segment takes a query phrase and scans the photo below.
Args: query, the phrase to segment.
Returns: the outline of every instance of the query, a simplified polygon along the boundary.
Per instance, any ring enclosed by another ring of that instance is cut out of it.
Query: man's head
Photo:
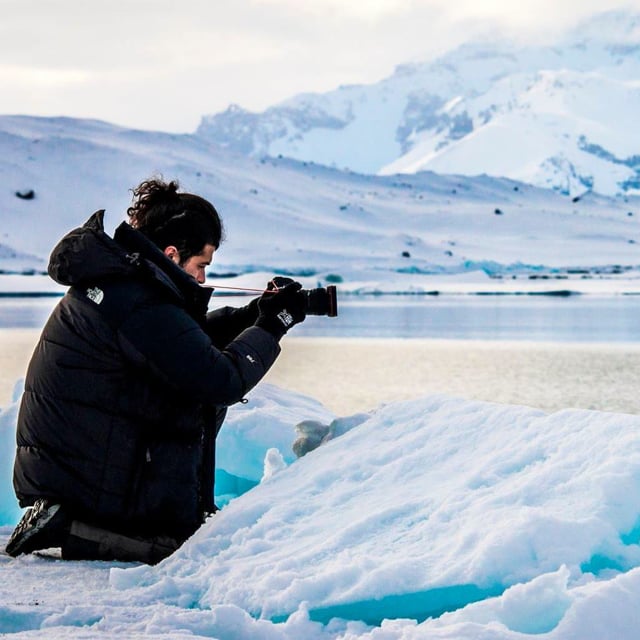
[[[146,236],[163,251],[166,256],[180,266],[200,283],[205,281],[204,271],[206,266],[211,263],[213,253],[219,246],[223,236],[222,222],[214,206],[202,197],[187,193],[178,193],[179,184],[175,181],[167,182],[157,179],[152,179],[142,183],[133,190],[134,200],[132,205],[127,211],[131,225]]]

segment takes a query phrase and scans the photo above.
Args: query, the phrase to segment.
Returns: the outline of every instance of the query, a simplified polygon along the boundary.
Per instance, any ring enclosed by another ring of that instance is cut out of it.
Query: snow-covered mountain
[[[255,159],[215,146],[199,136],[128,130],[102,122],[61,118],[13,117],[0,117],[0,268],[5,271],[44,270],[50,250],[64,232],[83,223],[94,210],[105,208],[108,231],[123,221],[131,196],[130,189],[153,174],[161,174],[212,200],[223,216],[227,239],[217,253],[212,270],[219,274],[291,273],[318,282],[336,282],[357,291],[419,291],[431,286],[424,279],[434,275],[479,273],[502,276],[587,269],[637,272],[640,261],[640,198],[628,196],[613,198],[596,195],[574,198],[503,178],[448,176],[425,172],[403,177],[363,175],[290,159]]]
[[[196,133],[221,145],[255,157],[279,155],[367,173],[413,173],[424,170],[451,174],[504,176],[574,196],[590,190],[610,195],[640,191],[640,135],[637,130],[640,101],[640,14],[611,12],[599,15],[578,26],[553,47],[520,46],[507,41],[469,43],[431,62],[399,66],[391,76],[373,85],[345,86],[325,94],[302,94],[259,113],[251,113],[234,104],[220,114],[204,117]]]

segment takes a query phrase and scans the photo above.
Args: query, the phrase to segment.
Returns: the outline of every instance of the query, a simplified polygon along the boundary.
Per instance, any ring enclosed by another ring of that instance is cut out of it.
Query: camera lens
[[[326,288],[319,288],[301,291],[306,297],[307,303],[307,307],[306,311],[307,315],[313,315],[333,317],[337,317],[337,293],[335,285],[331,285]]]

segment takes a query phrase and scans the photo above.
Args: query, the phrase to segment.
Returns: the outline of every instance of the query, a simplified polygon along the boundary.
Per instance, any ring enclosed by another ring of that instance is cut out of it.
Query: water
[[[570,296],[565,298],[550,296],[422,296],[343,296],[339,298],[339,314],[337,318],[311,317],[295,328],[292,335],[310,337],[392,338],[426,338],[441,339],[621,343],[640,343],[640,296]],[[54,298],[0,298],[0,328],[41,328],[58,299]],[[247,303],[247,297],[224,296],[213,298],[211,308],[224,305],[239,306]]]
[[[315,397],[340,416],[372,409],[380,404],[437,393],[497,402],[528,405],[551,411],[569,407],[640,414],[640,396],[637,392],[640,370],[640,297],[628,296],[607,297],[581,296],[562,298],[531,296],[387,296],[363,298],[344,296],[339,299],[339,317],[310,317],[283,340],[283,353],[269,373],[265,381]],[[23,376],[38,333],[58,299],[0,299],[0,407],[6,404],[16,380]],[[247,304],[247,298],[217,297],[212,306]]]
[[[27,297],[21,298],[8,297],[4,298],[0,298],[0,329],[41,329],[46,321],[52,310],[59,300],[59,297]]]
[[[340,302],[340,314],[336,319],[313,318],[300,327],[299,335],[318,335],[340,337],[387,337],[488,340],[524,340],[570,342],[640,342],[640,297],[630,296],[601,297],[589,296],[552,297],[543,296],[382,296],[377,298],[343,298]]]

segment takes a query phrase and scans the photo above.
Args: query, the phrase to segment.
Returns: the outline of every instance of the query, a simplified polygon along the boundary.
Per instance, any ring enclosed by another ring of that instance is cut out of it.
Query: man
[[[279,354],[279,341],[289,328],[305,319],[305,303],[300,284],[290,281],[241,308],[206,312],[211,290],[202,287],[205,269],[222,240],[222,224],[214,206],[199,196],[179,192],[177,183],[150,179],[135,189],[129,224],[123,221],[111,239],[103,229],[103,211],[96,212],[84,225],[66,235],[52,252],[48,272],[54,280],[70,287],[49,318],[29,364],[18,418],[14,486],[21,507],[29,507],[5,548],[11,556],[51,547],[61,547],[62,558],[136,560],[154,564],[174,551],[216,510],[213,500],[215,440],[228,406],[238,402],[260,381]]]

